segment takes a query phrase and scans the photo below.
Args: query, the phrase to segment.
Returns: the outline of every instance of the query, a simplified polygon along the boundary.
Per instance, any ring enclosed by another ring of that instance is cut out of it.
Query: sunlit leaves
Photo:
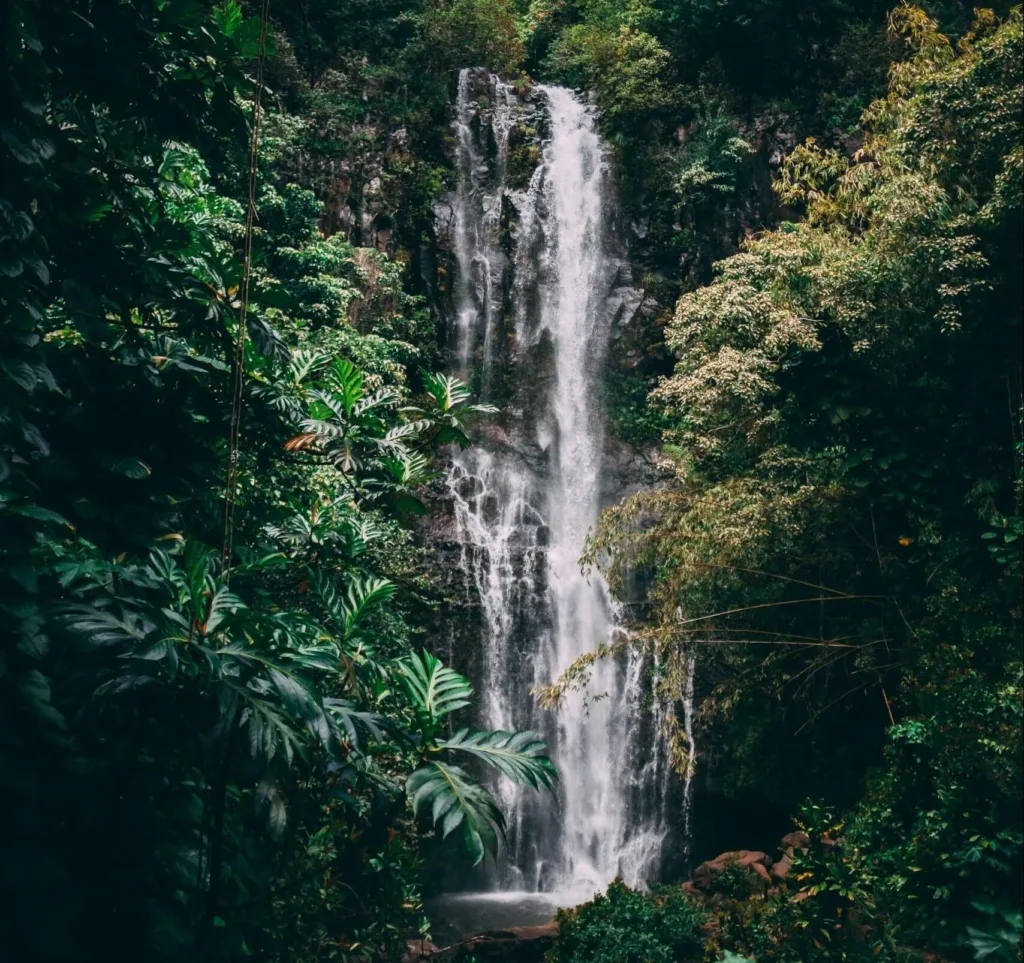
[[[555,769],[547,755],[546,744],[533,732],[478,731],[460,730],[447,738],[436,738],[443,718],[469,704],[472,690],[467,680],[426,651],[405,660],[399,665],[403,686],[417,717],[421,740],[421,750],[430,760],[410,776],[406,788],[416,814],[429,807],[432,822],[444,838],[461,826],[466,845],[475,862],[480,862],[486,853],[494,854],[505,829],[504,819],[491,794],[460,767],[437,759],[437,754],[461,752],[491,767],[510,780],[537,789],[552,789],[557,778]]]
[[[407,413],[420,417],[423,430],[431,430],[435,444],[442,445],[455,443],[464,449],[470,444],[466,431],[468,424],[475,416],[494,413],[498,410],[492,405],[482,404],[472,405],[468,403],[471,395],[468,387],[457,377],[435,373],[426,373],[423,379],[426,392],[425,404],[421,406],[410,406],[404,409]]]

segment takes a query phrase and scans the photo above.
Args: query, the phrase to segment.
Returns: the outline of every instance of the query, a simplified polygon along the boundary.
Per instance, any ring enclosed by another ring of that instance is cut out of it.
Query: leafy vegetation
[[[261,4],[231,0],[12,0],[3,6],[0,142],[0,766],[8,831],[0,876],[0,944],[17,960],[395,960],[425,930],[419,853],[426,837],[449,838],[471,864],[498,850],[505,827],[485,772],[547,792],[557,776],[536,733],[464,729],[472,686],[430,651],[440,590],[413,533],[444,446],[472,444],[475,424],[495,412],[447,374],[431,284],[432,207],[446,179],[447,106],[456,69],[480,63],[528,86],[531,77],[593,90],[621,186],[631,257],[652,315],[637,314],[629,342],[643,350],[607,379],[611,430],[659,460],[661,482],[608,513],[591,546],[615,585],[649,572],[648,618],[632,637],[660,652],[654,695],[672,703],[697,652],[702,718],[731,747],[725,788],[797,814],[812,842],[784,883],[760,894],[738,877],[703,904],[674,887],[639,893],[622,886],[561,917],[555,961],[731,959],[810,963],[817,960],[1020,960],[1022,413],[1021,397],[1022,25],[1020,6],[977,11],[952,0],[896,8],[875,1],[339,0]],[[671,731],[678,763],[694,764],[684,734]]]
[[[547,956],[551,963],[671,963],[702,959],[701,925],[705,919],[702,912],[678,887],[668,887],[648,893],[631,890],[618,879],[610,885],[606,893],[575,909],[560,911],[558,915],[559,933],[555,949]]]
[[[434,823],[443,836],[460,827],[473,860],[496,851],[505,825],[494,801],[473,773],[448,761],[461,755],[538,789],[551,788],[556,774],[533,733],[441,732],[440,721],[470,701],[470,683],[427,653],[416,655],[417,615],[433,598],[405,521],[425,510],[417,496],[439,445],[469,443],[468,420],[489,414],[457,380],[431,373],[433,328],[420,300],[406,292],[401,270],[384,254],[317,231],[323,206],[310,191],[279,176],[305,133],[290,115],[260,106],[254,59],[267,42],[260,22],[231,0],[217,6],[162,2],[86,5],[70,0],[56,9],[26,2],[5,7],[6,95],[14,110],[3,126],[2,397],[2,609],[3,771],[13,839],[3,858],[4,946],[24,960],[124,959],[394,959],[423,921],[417,866],[418,838]],[[245,192],[246,125],[262,126],[249,198]]]
[[[917,8],[901,7],[892,18],[914,52],[894,67],[888,95],[868,107],[861,148],[851,158],[812,142],[792,152],[775,187],[804,217],[746,242],[742,252],[718,264],[715,283],[682,296],[666,338],[678,361],[650,398],[667,419],[664,466],[673,483],[609,511],[593,547],[615,554],[609,573],[618,583],[637,565],[653,568],[651,642],[663,651],[665,696],[679,690],[683,653],[696,653],[708,686],[704,721],[739,747],[728,774],[734,789],[750,788],[793,811],[804,793],[827,798],[850,813],[829,830],[844,837],[843,860],[831,860],[827,881],[805,887],[812,917],[827,891],[844,893],[841,904],[879,940],[958,954],[1007,941],[1010,906],[1019,902],[1021,771],[1013,756],[1021,728],[1021,418],[1019,348],[1021,337],[1021,9],[1001,21],[986,12],[955,47]],[[823,943],[792,957],[809,916],[799,914],[782,929],[785,952],[747,945],[759,959],[838,959],[840,951]]]

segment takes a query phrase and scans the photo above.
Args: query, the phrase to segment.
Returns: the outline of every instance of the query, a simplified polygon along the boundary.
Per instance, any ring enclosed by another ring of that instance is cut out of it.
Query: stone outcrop
[[[758,851],[739,850],[721,854],[713,859],[700,864],[693,872],[693,884],[695,888],[704,892],[713,892],[717,878],[731,867],[737,867],[747,872],[752,886],[767,888],[771,881],[768,869],[771,864],[771,859],[766,853]]]
[[[782,881],[786,879],[793,861],[793,856],[796,850],[806,851],[810,843],[809,837],[803,831],[794,831],[783,837],[780,843],[782,857],[771,866],[770,875],[774,881]]]
[[[684,889],[707,895],[716,892],[716,878],[734,866],[746,871],[753,892],[766,890],[774,886],[782,885],[788,877],[796,851],[807,851],[810,844],[809,836],[801,831],[793,831],[780,839],[780,859],[774,860],[765,852],[742,850],[726,852],[702,863],[693,871],[692,882],[684,883]],[[834,845],[833,840],[822,839],[826,845]]]

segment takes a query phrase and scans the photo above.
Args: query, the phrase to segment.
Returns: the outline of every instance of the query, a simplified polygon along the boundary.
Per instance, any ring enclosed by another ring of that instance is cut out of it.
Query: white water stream
[[[578,559],[600,510],[604,438],[599,392],[613,321],[634,293],[620,281],[625,267],[614,234],[614,203],[606,154],[592,108],[563,87],[537,87],[535,115],[543,136],[542,157],[526,190],[505,187],[510,135],[523,108],[511,87],[480,71],[461,72],[454,127],[459,184],[451,200],[451,236],[455,265],[455,356],[459,370],[489,401],[494,386],[511,378],[518,386],[502,444],[479,445],[456,455],[448,478],[464,573],[481,614],[483,721],[492,728],[533,728],[545,734],[561,776],[557,800],[544,799],[504,782],[496,788],[510,824],[509,850],[496,886],[500,891],[553,893],[563,905],[587,899],[618,875],[635,886],[655,877],[666,829],[665,792],[668,769],[657,732],[658,721],[643,709],[644,663],[638,654],[603,660],[595,665],[587,697],[572,692],[556,712],[540,712],[529,690],[555,680],[574,660],[608,640],[616,630],[616,612],[606,584],[598,573],[582,574]],[[503,220],[512,219],[514,245],[500,243]]]

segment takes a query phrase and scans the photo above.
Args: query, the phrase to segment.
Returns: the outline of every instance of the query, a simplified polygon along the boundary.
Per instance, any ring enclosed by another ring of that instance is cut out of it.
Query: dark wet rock
[[[482,934],[471,941],[454,957],[455,962],[472,960],[479,963],[542,963],[548,950],[552,949],[558,933],[558,922],[552,921],[543,925],[515,927]]]

